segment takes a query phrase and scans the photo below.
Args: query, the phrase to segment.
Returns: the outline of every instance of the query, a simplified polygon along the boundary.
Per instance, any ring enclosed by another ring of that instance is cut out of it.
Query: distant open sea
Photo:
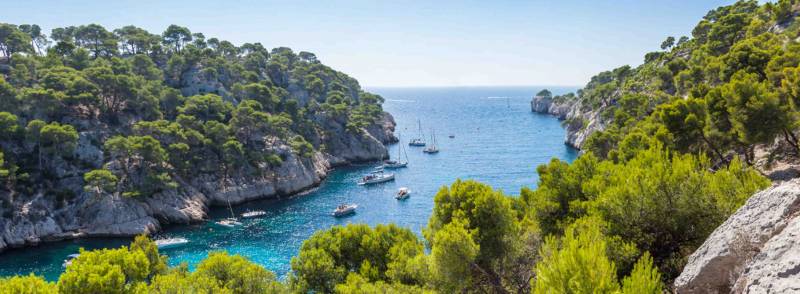
[[[369,187],[357,186],[356,181],[363,174],[372,170],[377,164],[365,164],[337,169],[313,192],[289,199],[256,201],[233,207],[236,214],[249,210],[262,209],[268,213],[265,217],[244,221],[244,226],[233,229],[222,229],[209,223],[168,227],[155,237],[184,237],[191,241],[186,246],[162,250],[173,266],[185,261],[192,267],[213,251],[223,250],[244,256],[283,277],[290,271],[290,259],[296,255],[302,242],[318,230],[349,223],[385,224],[394,223],[420,233],[425,226],[433,208],[433,197],[440,188],[458,179],[472,179],[486,183],[511,195],[518,195],[522,187],[535,188],[538,178],[535,167],[550,161],[552,157],[573,161],[579,153],[563,143],[565,132],[556,118],[530,112],[530,98],[544,87],[527,87],[376,88],[366,89],[385,98],[384,109],[394,115],[397,125],[396,134],[402,137],[401,143],[408,153],[410,167],[396,171],[396,181]],[[62,241],[0,253],[0,276],[34,273],[55,281],[63,270],[62,262],[67,255],[77,252],[80,247],[88,249],[118,247],[130,243],[129,238],[104,238]],[[408,140],[417,134],[418,119],[427,137],[434,129],[441,152],[434,155],[423,154],[421,147],[407,147]],[[331,216],[332,211],[339,203],[356,203],[360,206],[354,216],[338,219]],[[413,194],[404,202],[392,198],[399,187],[409,187]],[[228,217],[227,208],[214,208],[210,214],[213,219]],[[577,90],[577,87],[548,87],[555,95]],[[395,158],[399,144],[390,147],[390,154]]]

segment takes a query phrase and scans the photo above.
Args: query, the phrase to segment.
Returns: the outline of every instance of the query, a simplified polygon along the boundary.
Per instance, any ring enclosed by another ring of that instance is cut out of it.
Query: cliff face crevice
[[[677,293],[798,293],[800,289],[800,273],[797,269],[800,262],[800,217],[800,178],[775,185],[754,195],[734,214],[713,232],[701,246],[689,258],[688,262],[680,276],[674,281],[674,288]]]
[[[259,199],[285,197],[301,192],[319,185],[333,167],[357,162],[379,160],[389,157],[385,144],[398,141],[393,133],[395,124],[391,115],[385,112],[378,122],[356,133],[348,132],[344,125],[329,119],[323,121],[322,127],[327,135],[324,150],[315,151],[310,157],[300,156],[284,143],[276,140],[270,148],[284,159],[281,165],[274,167],[263,166],[259,175],[235,175],[224,180],[218,175],[203,175],[188,179],[176,177],[179,187],[150,196],[136,199],[110,195],[97,196],[82,190],[82,181],[75,176],[68,175],[77,168],[64,168],[62,185],[76,193],[75,198],[69,201],[57,201],[50,197],[35,195],[15,209],[14,213],[0,217],[0,251],[12,247],[21,247],[35,245],[41,242],[92,236],[129,236],[157,232],[164,224],[183,224],[201,221],[207,218],[209,207],[216,205],[238,204]],[[82,141],[75,156],[102,160],[102,152],[82,137]]]

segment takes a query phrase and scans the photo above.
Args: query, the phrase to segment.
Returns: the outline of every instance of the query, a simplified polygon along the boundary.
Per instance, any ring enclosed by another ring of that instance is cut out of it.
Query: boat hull
[[[395,169],[398,168],[403,168],[407,167],[408,163],[387,163],[383,165],[383,168]]]
[[[364,181],[359,182],[359,185],[367,185],[383,183],[391,181],[394,181],[395,179],[394,175],[390,175],[392,176],[382,177],[384,178],[370,180]]]

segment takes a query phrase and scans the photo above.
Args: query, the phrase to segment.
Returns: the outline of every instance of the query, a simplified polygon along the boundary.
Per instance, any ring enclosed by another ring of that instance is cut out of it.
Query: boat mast
[[[421,120],[418,119],[418,123],[419,137],[422,140],[424,140],[424,136],[421,126]]]
[[[231,218],[235,218],[234,212],[233,212],[229,197],[230,196],[226,197],[228,206],[229,206],[229,210],[231,214]]]

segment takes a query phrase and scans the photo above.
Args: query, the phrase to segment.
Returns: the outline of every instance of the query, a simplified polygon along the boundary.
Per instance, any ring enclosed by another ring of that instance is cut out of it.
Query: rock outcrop
[[[71,192],[75,198],[68,201],[40,194],[30,197],[10,214],[0,216],[0,252],[7,248],[34,245],[41,242],[91,236],[130,236],[158,231],[162,225],[174,223],[182,224],[200,221],[206,218],[209,207],[215,205],[237,204],[258,199],[283,197],[295,194],[319,185],[332,167],[363,161],[379,160],[389,156],[385,144],[398,141],[393,134],[395,124],[391,115],[385,112],[381,120],[356,134],[346,131],[343,123],[330,119],[321,120],[321,125],[328,137],[324,151],[316,151],[310,158],[295,154],[290,147],[279,141],[273,142],[271,149],[283,158],[283,163],[276,167],[264,167],[265,172],[257,176],[239,175],[224,181],[213,175],[200,176],[192,179],[175,178],[180,188],[162,192],[143,199],[135,199],[118,196],[104,195],[98,197],[83,190],[80,174],[74,169],[66,169],[58,175],[62,178],[58,184]],[[88,143],[90,135],[82,134],[75,155],[91,161],[102,160],[101,150]]]
[[[531,108],[533,112],[554,115],[560,120],[566,121],[565,125],[567,133],[565,137],[565,143],[575,148],[580,149],[585,141],[593,132],[604,129],[604,124],[600,117],[600,110],[585,110],[579,98],[575,97],[555,96],[557,97],[541,96],[535,96],[531,102]]]
[[[703,244],[689,258],[688,262],[680,276],[674,281],[674,290],[678,293],[800,293],[800,217],[800,178],[779,184],[753,195],[746,204],[714,231]]]

